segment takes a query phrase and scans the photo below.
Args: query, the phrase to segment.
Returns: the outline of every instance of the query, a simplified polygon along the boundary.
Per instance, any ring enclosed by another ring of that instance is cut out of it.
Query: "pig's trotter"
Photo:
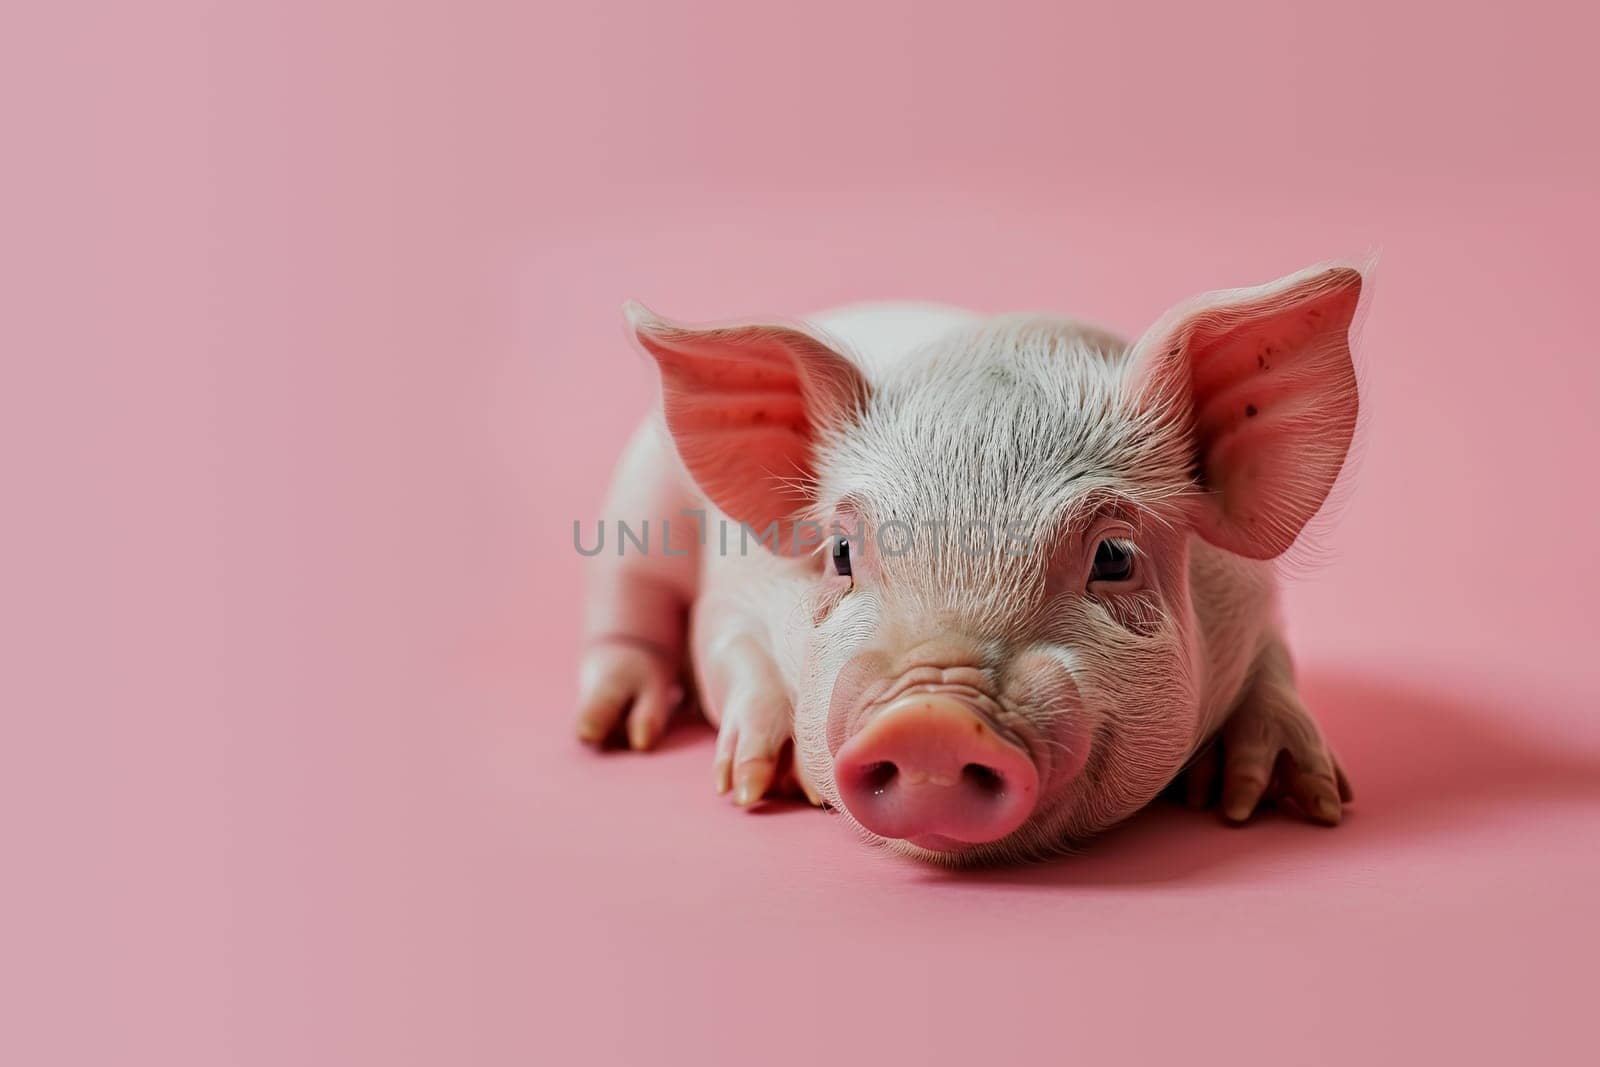
[[[1265,652],[1253,681],[1224,725],[1184,773],[1182,787],[1189,805],[1203,808],[1219,800],[1223,819],[1237,824],[1248,820],[1264,801],[1292,809],[1310,821],[1331,826],[1341,822],[1343,805],[1354,799],[1349,782],[1295,688],[1286,653],[1277,645]]]
[[[623,730],[632,749],[651,749],[663,735],[684,693],[682,679],[688,648],[687,613],[698,583],[697,527],[683,518],[684,509],[694,507],[694,496],[685,486],[671,447],[654,419],[643,421],[624,451],[596,528],[603,546],[607,529],[612,531],[614,551],[596,551],[587,562],[583,628],[585,651],[580,668],[577,734],[588,743],[600,744]],[[638,538],[634,551],[624,551],[623,529],[626,524]]]
[[[600,745],[625,722],[629,746],[636,750],[649,749],[661,738],[675,709],[683,700],[683,688],[678,681],[678,656],[653,645],[621,639],[603,639],[592,644],[584,657],[580,671],[577,731],[581,740]]]
[[[705,658],[702,667],[707,715],[719,726],[713,769],[713,788],[720,794],[732,793],[733,802],[746,808],[768,796],[780,793],[803,794],[813,805],[822,803],[798,770],[792,751],[792,707],[780,675],[768,652],[752,636],[745,635],[726,642]]]

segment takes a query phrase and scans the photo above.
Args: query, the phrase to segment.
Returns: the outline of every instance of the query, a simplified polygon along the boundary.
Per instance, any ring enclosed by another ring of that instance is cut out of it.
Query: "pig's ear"
[[[794,327],[755,324],[693,329],[663,320],[632,301],[624,309],[638,342],[658,362],[666,423],[682,461],[706,497],[730,517],[761,532],[776,521],[782,545],[791,545],[793,522],[813,503],[817,445],[822,435],[851,421],[865,406],[870,388],[856,365],[813,336]]]
[[[1142,402],[1186,426],[1191,438],[1195,476],[1204,493],[1197,520],[1197,531],[1210,543],[1250,558],[1271,559],[1285,552],[1326,500],[1349,451],[1357,422],[1358,386],[1350,349],[1350,328],[1362,287],[1362,273],[1350,267],[1317,267],[1262,287],[1209,294],[1172,310],[1137,342],[1132,359]]]

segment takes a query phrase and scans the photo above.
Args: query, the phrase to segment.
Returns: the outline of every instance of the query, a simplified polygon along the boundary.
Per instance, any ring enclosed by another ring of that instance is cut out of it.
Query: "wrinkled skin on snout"
[[[592,743],[623,733],[633,749],[652,748],[688,694],[719,730],[711,784],[745,806],[786,790],[834,808],[873,841],[935,863],[1008,861],[1056,852],[1134,813],[1177,779],[1190,801],[1241,822],[1268,801],[1325,824],[1338,823],[1350,788],[1298,693],[1277,607],[1274,565],[1323,505],[1349,452],[1359,405],[1348,337],[1363,283],[1357,269],[1320,266],[1258,288],[1209,294],[1175,308],[1132,345],[1073,320],[1036,316],[984,317],[941,308],[858,308],[819,316],[805,324],[684,328],[630,306],[630,327],[661,373],[662,405],[626,448],[602,515],[608,525],[654,526],[650,550],[604,538],[589,565],[578,732]]]

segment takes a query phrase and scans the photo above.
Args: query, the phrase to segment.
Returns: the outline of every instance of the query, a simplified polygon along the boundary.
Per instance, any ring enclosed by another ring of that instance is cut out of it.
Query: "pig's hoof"
[[[683,700],[683,687],[678,683],[676,659],[662,648],[620,640],[609,640],[592,646],[584,656],[580,673],[577,734],[585,742],[601,745],[624,728],[627,742],[635,751],[653,748],[666,729],[674,711]]]
[[[793,759],[792,742],[785,739],[775,756],[759,755],[744,759],[731,758],[719,752],[713,766],[713,786],[719,794],[732,794],[733,802],[742,807],[752,807],[767,800],[781,797],[801,799],[814,806],[823,807],[824,803]]]
[[[786,700],[776,693],[768,692],[745,699],[733,695],[723,709],[713,768],[713,787],[720,794],[731,794],[734,803],[742,807],[751,807],[770,797],[780,796],[803,797],[811,804],[821,806],[821,799],[806,779],[794,758],[791,734],[791,712]]]
[[[734,686],[722,708],[722,720],[717,732],[717,755],[711,766],[711,785],[719,794],[732,794],[734,803],[745,809],[773,796],[801,796],[821,808],[822,802],[794,759],[793,716],[788,703],[776,685]]]
[[[1198,755],[1180,777],[1181,793],[1192,808],[1217,806],[1224,820],[1237,825],[1248,821],[1261,806],[1270,804],[1295,812],[1309,821],[1331,826],[1340,823],[1344,806],[1354,798],[1348,780],[1308,712],[1298,705],[1267,708],[1248,700],[1224,725],[1221,731]]]
[[[741,807],[751,807],[774,795],[799,795],[820,806],[821,800],[799,770],[793,757],[792,710],[780,675],[764,645],[745,634],[720,643],[715,652],[714,680],[707,686],[708,716],[719,725],[713,768],[713,787],[719,795],[728,795]]]

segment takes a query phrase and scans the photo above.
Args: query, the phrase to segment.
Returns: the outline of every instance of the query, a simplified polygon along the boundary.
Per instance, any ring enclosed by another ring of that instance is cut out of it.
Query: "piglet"
[[[622,732],[635,750],[653,747],[688,692],[718,730],[711,784],[742,806],[794,789],[892,850],[944,865],[1007,861],[1055,852],[1129,816],[1174,782],[1190,802],[1242,822],[1269,801],[1323,824],[1338,824],[1351,788],[1296,687],[1273,567],[1323,505],[1345,462],[1359,414],[1349,335],[1364,277],[1350,266],[1318,266],[1258,288],[1210,293],[1174,308],[1133,344],[1071,319],[906,305],[850,307],[802,323],[683,327],[630,304],[630,330],[660,370],[661,406],[628,443],[608,494],[598,550],[591,535],[578,734],[594,744]]]

